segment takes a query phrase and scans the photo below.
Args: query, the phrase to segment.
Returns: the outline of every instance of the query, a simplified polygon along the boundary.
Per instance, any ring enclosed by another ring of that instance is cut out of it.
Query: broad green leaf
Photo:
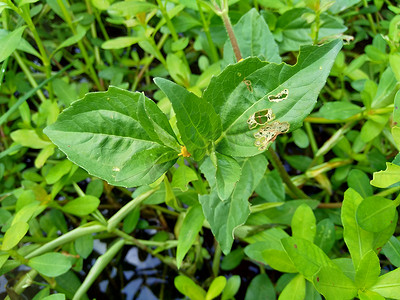
[[[226,285],[227,280],[226,279],[224,276],[217,276],[212,282],[206,294],[205,300],[211,300],[219,296],[222,292]]]
[[[172,53],[169,53],[167,56],[166,62],[168,69],[168,71],[173,80],[180,85],[187,87],[191,86],[190,85],[190,76],[191,72],[188,66],[187,65],[179,56]]]
[[[189,92],[184,88],[168,80],[160,78],[157,78],[153,80],[167,96],[171,102],[177,118],[177,125],[183,141],[188,150],[193,156],[194,160],[201,160],[205,154],[211,141],[213,141],[221,135],[221,125],[219,117],[214,111],[210,104],[203,99],[198,97],[194,94]]]
[[[63,294],[57,293],[58,294],[53,294],[45,297],[40,300],[65,300],[66,298],[67,297]]]
[[[4,36],[3,35],[0,39],[0,45],[3,45],[0,49],[0,62],[2,62],[14,52],[18,46],[21,39],[23,33],[26,27],[27,26],[23,26],[18,28]]]
[[[192,281],[190,278],[183,275],[178,275],[180,276],[175,277],[174,282],[175,286],[178,291],[192,300],[204,300],[206,296],[206,291]]]
[[[174,173],[173,176],[171,184],[172,187],[176,187],[180,189],[182,191],[187,191],[188,189],[188,183],[194,181],[198,180],[198,177],[195,171],[191,168],[183,164],[178,167]]]
[[[396,206],[393,201],[379,196],[372,196],[363,200],[359,205],[356,212],[356,216],[357,222],[362,229],[372,232],[379,232],[383,230],[394,222],[396,211]]]
[[[47,253],[33,258],[29,260],[28,265],[42,274],[49,277],[56,277],[65,273],[71,268],[71,263],[69,259],[65,256],[59,253],[54,252],[50,253]]]
[[[177,266],[179,269],[184,257],[189,250],[191,246],[192,246],[202,227],[204,219],[204,216],[200,205],[195,205],[189,209],[186,215],[179,233],[176,258]]]
[[[74,101],[78,98],[78,95],[75,89],[74,85],[69,84],[65,81],[59,78],[56,78],[53,82],[53,86],[54,92],[60,101],[67,107]]]
[[[264,156],[259,155],[254,157],[244,159],[240,162],[242,169],[241,177],[237,183],[231,197],[224,201],[221,201],[217,194],[215,184],[210,183],[212,190],[209,195],[200,195],[199,200],[202,206],[204,215],[211,227],[213,233],[219,243],[224,254],[228,254],[233,242],[233,234],[235,229],[246,221],[250,213],[248,200],[252,193],[264,174],[268,163]],[[204,162],[201,167],[203,173],[206,173]],[[207,167],[213,172],[213,165]]]
[[[12,224],[10,228],[5,232],[1,247],[1,250],[6,251],[11,249],[18,244],[21,240],[26,234],[29,228],[29,225],[25,222],[17,222],[13,224]]]
[[[355,278],[355,284],[357,288],[363,290],[367,289],[373,285],[377,281],[381,271],[379,258],[375,252],[371,250],[364,255],[361,260],[356,271]]]
[[[386,188],[400,181],[400,166],[399,166],[395,164],[386,162],[386,170],[382,171],[376,172],[373,174],[373,178],[370,183],[372,185],[381,188]]]
[[[222,294],[221,299],[222,300],[226,300],[234,298],[240,287],[241,281],[241,279],[239,275],[233,275],[228,279],[225,287]]]
[[[8,259],[9,258],[9,254],[4,252],[1,252],[0,255],[0,270],[2,267]]]
[[[156,180],[174,164],[178,155],[176,151],[153,140],[142,127],[137,114],[139,101],[143,94],[129,92],[111,86],[107,92],[92,93],[88,94],[81,100],[75,102],[59,116],[57,122],[47,127],[44,131],[57,146],[67,155],[70,160],[86,169],[89,173],[108,181],[111,185],[126,186],[135,186],[148,184]]]
[[[16,49],[36,56],[37,57],[41,59],[41,55],[38,52],[28,41],[23,38],[21,38]],[[0,29],[0,41],[7,36],[10,32],[4,29]],[[2,3],[0,1],[0,14],[3,7],[2,8]]]
[[[123,221],[123,228],[124,232],[128,233],[132,233],[133,231],[136,227],[139,221],[140,215],[140,206],[138,206],[132,210]]]
[[[256,193],[264,199],[269,202],[281,202],[285,201],[285,192],[283,183],[281,178],[277,170],[272,171],[267,173],[262,179],[256,189]]]
[[[393,102],[394,96],[398,89],[397,84],[397,80],[392,70],[389,66],[383,73],[379,81],[378,88],[375,96],[372,101],[372,108],[378,108],[385,107]]]
[[[362,111],[361,107],[352,103],[343,101],[339,101],[341,102],[328,102],[323,105],[319,111],[319,115],[324,118],[326,119],[335,120],[344,120],[353,116]]]
[[[326,253],[328,253],[331,249],[335,243],[336,239],[335,228],[334,223],[328,218],[321,220],[317,225],[316,233],[314,241],[315,244],[319,247]]]
[[[93,236],[91,235],[86,235],[78,238],[74,241],[75,250],[79,255],[80,256],[85,259],[92,253],[93,249],[93,244],[94,246],[93,240]]]
[[[279,55],[279,49],[269,28],[263,17],[259,14],[255,8],[253,8],[241,17],[241,19],[233,27],[239,46],[242,57],[246,58],[250,56],[256,56],[265,61],[277,63],[281,63],[281,58]],[[227,65],[237,62],[230,42],[228,39],[225,43],[223,52],[224,56],[224,64]]]
[[[281,272],[286,273],[297,273],[298,271],[286,252],[282,250],[272,249],[267,249],[262,252],[263,261],[264,261],[272,268]]]
[[[143,37],[135,37],[129,36],[125,36],[123,37],[119,37],[105,41],[106,42],[102,43],[101,48],[106,49],[117,49],[126,48],[131,46],[137,43],[142,40],[143,40]]]
[[[353,189],[357,192],[363,197],[367,197],[372,196],[373,192],[373,190],[370,184],[370,180],[366,173],[362,171],[357,169],[352,169],[348,175],[347,183],[348,181],[348,186]]]
[[[243,248],[239,247],[231,252],[227,255],[223,257],[222,261],[220,266],[222,270],[226,271],[235,269],[237,267],[240,265],[244,257],[245,257],[244,250]]]
[[[352,299],[357,295],[357,289],[352,280],[350,279],[341,271],[338,268],[330,266],[322,266],[318,271],[313,277],[313,281],[314,285],[319,292],[328,300],[343,299],[341,300]]]
[[[271,223],[285,224],[290,225],[294,214],[298,207],[303,204],[307,204],[309,206],[314,209],[318,206],[319,202],[315,200],[293,200],[291,201],[287,201],[282,205],[264,211],[263,214],[264,216],[268,217]]]
[[[300,274],[298,274],[289,282],[283,290],[279,297],[279,300],[301,300],[305,299],[306,289],[306,282],[304,277]]]
[[[335,0],[333,4],[329,9],[332,13],[336,14],[360,2],[362,0]]]
[[[85,216],[95,211],[100,203],[100,200],[96,197],[88,195],[80,197],[68,202],[67,204],[62,207],[62,209],[64,212],[79,216]]]
[[[35,130],[31,129],[18,129],[20,130],[13,131],[10,135],[13,140],[17,143],[22,145],[22,146],[31,148],[36,149],[42,149],[52,144],[51,143],[51,142],[41,139],[37,132]]]
[[[278,37],[278,45],[281,53],[289,51],[298,51],[300,46],[305,45],[309,45],[313,43],[311,36],[311,24],[307,22],[305,15],[312,13],[312,10],[305,8],[295,8],[287,11],[278,18],[276,25],[275,33]],[[343,25],[343,21],[339,18],[333,17],[323,12],[320,17],[321,25],[318,36],[320,40],[324,37],[337,35],[343,33],[347,28]]]
[[[313,243],[315,237],[316,231],[316,220],[313,211],[307,204],[303,204],[297,208],[295,213],[294,213],[291,225],[292,231],[292,236],[295,238],[300,238],[305,239]]]
[[[388,242],[384,245],[382,249],[382,253],[389,259],[390,263],[397,267],[400,267],[400,242],[396,237],[392,236]]]
[[[79,24],[76,28],[76,34],[70,37],[65,40],[56,48],[52,54],[53,55],[59,50],[66,47],[76,44],[78,42],[86,35],[87,29],[80,25]]]
[[[224,69],[217,77],[213,77],[203,96],[214,108],[216,113],[221,117],[223,134],[216,142],[218,152],[227,155],[243,157],[253,156],[259,153],[258,147],[254,145],[255,141],[254,135],[258,129],[249,130],[248,120],[255,114],[271,109],[275,119],[270,123],[282,128],[272,130],[275,134],[271,141],[275,138],[279,131],[283,132],[288,129],[286,123],[280,125],[276,121],[289,123],[291,131],[300,127],[304,119],[312,110],[316,102],[319,92],[324,85],[334,60],[342,45],[342,41],[336,40],[322,46],[308,46],[301,49],[297,64],[293,66],[263,62],[256,58],[249,58]],[[269,101],[274,98],[277,102]],[[286,92],[287,98],[283,96]]]
[[[69,173],[73,165],[69,160],[64,160],[59,162],[49,170],[45,177],[47,184],[53,184],[60,180],[63,176]]]
[[[332,261],[347,277],[354,281],[355,279],[355,270],[353,264],[353,262],[351,258],[337,258],[332,260]]]
[[[239,181],[241,174],[241,167],[236,160],[231,157],[223,155],[219,153],[212,153],[211,157],[207,157],[203,163],[205,166],[200,168],[205,172],[203,172],[210,185],[214,185],[215,184],[218,196],[223,201],[229,198],[233,191],[237,182]]]
[[[294,130],[292,134],[294,142],[297,146],[303,149],[308,147],[310,143],[308,136],[304,130],[300,128],[298,129]]]
[[[370,290],[377,293],[386,298],[400,299],[400,268],[398,268],[394,270],[383,275],[379,277],[377,281],[369,290]]]
[[[283,251],[284,249],[280,241],[283,238],[290,237],[285,231],[280,228],[272,228],[267,230],[266,230],[259,234],[260,236],[260,240],[255,242],[249,238],[244,239],[251,244],[245,247],[245,254],[252,259],[258,261],[266,263],[263,258],[263,252],[267,249],[274,249]],[[259,222],[262,224],[264,223]]]
[[[361,139],[366,143],[371,141],[375,138],[380,134],[381,134],[388,120],[388,116],[386,115],[374,115],[369,118],[364,124],[362,128],[361,127],[360,135]]]
[[[298,239],[290,237],[281,240],[282,244],[290,259],[293,263],[297,269],[306,279],[311,281],[314,275],[321,267],[325,266],[336,267],[333,263],[323,251],[318,247],[311,242],[303,239]]]
[[[358,296],[360,300],[385,300],[385,298],[379,294],[378,293],[367,290],[365,291],[359,290],[358,292]]]
[[[368,252],[373,249],[374,237],[374,233],[366,231],[359,226],[356,220],[356,215],[357,209],[360,204],[363,200],[361,196],[353,189],[350,188],[345,191],[341,214],[341,218],[344,229],[343,232],[343,237],[351,255],[353,261],[353,265],[357,268],[360,261],[363,256]]]
[[[176,150],[177,151],[181,150],[169,121],[166,116],[154,102],[146,97],[140,97],[139,100],[137,113],[139,122],[152,140]]]
[[[389,55],[389,58],[390,66],[398,82],[400,82],[400,54],[398,53],[393,53]]]
[[[127,17],[134,17],[138,14],[144,12],[148,12],[154,9],[158,9],[156,8],[158,7],[153,4],[146,1],[137,1],[133,0],[135,1],[121,1],[113,3],[112,5],[108,7],[108,13],[112,15],[117,15]]]
[[[273,285],[267,274],[260,274],[255,277],[254,277],[250,283],[248,288],[247,289],[245,297],[245,300],[275,300],[276,298],[276,293]]]

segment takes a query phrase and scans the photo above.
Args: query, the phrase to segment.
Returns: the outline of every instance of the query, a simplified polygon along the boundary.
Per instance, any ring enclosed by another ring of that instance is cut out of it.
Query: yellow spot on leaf
[[[113,166],[112,171],[117,172],[121,171],[120,170],[120,168],[118,167],[114,167]]]

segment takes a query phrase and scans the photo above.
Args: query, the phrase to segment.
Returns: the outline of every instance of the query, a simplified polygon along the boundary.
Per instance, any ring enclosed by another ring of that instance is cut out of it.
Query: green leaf
[[[45,176],[45,177],[47,184],[53,184],[60,180],[63,176],[69,173],[73,165],[69,160],[65,160],[58,162],[55,166],[51,167],[51,168]]]
[[[144,39],[143,37],[142,37],[123,36],[125,37],[119,37],[105,41],[101,46],[102,49],[120,49],[129,47],[135,44]]]
[[[36,149],[42,149],[52,144],[48,141],[44,141],[43,138],[42,140],[36,131],[32,129],[18,129],[20,130],[13,131],[10,135],[13,140],[17,143],[22,145],[22,146],[31,148]]]
[[[393,201],[379,196],[372,196],[365,199],[359,205],[356,212],[356,216],[357,222],[362,229],[372,232],[379,232],[383,230],[389,226],[394,222],[396,211],[396,207]]]
[[[400,166],[399,166],[395,164],[386,162],[386,170],[373,173],[373,178],[370,182],[370,184],[380,188],[386,188],[400,181]]]
[[[228,300],[234,298],[240,287],[241,281],[241,279],[239,275],[233,275],[228,279],[225,287],[222,294],[221,299],[222,300]]]
[[[80,25],[79,24],[76,28],[76,34],[75,34],[72,36],[63,41],[53,52],[51,56],[55,54],[57,51],[61,49],[75,44],[78,42],[86,35],[87,29]]]
[[[323,105],[319,111],[319,115],[324,118],[326,119],[333,120],[344,120],[353,116],[362,111],[361,107],[350,102],[340,101],[338,102],[328,102]]]
[[[69,84],[65,81],[61,79],[58,78],[53,81],[53,86],[54,92],[59,100],[67,107],[74,101],[78,98],[78,95],[74,87],[74,85]]]
[[[92,253],[93,249],[93,244],[94,246],[93,240],[93,236],[91,235],[87,235],[79,237],[74,241],[75,251],[83,258],[85,259]]]
[[[139,221],[140,215],[140,206],[137,206],[130,212],[124,220],[123,223],[123,228],[124,232],[128,233],[132,233],[133,231],[136,227]]]
[[[382,253],[389,259],[390,263],[397,267],[400,267],[400,242],[396,237],[392,236],[388,242],[384,245],[382,249]]]
[[[65,273],[71,268],[71,263],[69,259],[65,256],[59,253],[52,252],[54,253],[47,253],[33,258],[29,260],[28,265],[42,274],[49,277],[56,277]]]
[[[207,292],[205,300],[211,300],[219,296],[222,292],[226,285],[226,278],[223,276],[217,276],[212,282]]]
[[[204,215],[209,223],[213,233],[219,243],[224,254],[228,254],[233,242],[233,237],[234,229],[243,224],[250,213],[248,200],[258,183],[261,179],[267,167],[267,161],[264,156],[259,155],[254,157],[244,159],[240,162],[242,170],[240,179],[237,183],[231,197],[225,201],[221,201],[217,194],[215,184],[210,183],[212,190],[210,195],[200,195],[199,200],[202,206]],[[205,170],[206,166],[203,162],[201,169],[203,173],[208,173]],[[213,172],[213,165],[207,167]]]
[[[371,141],[375,138],[380,134],[381,134],[388,120],[388,116],[382,115],[375,115],[370,117],[364,124],[362,128],[361,129],[360,136],[362,140],[366,143]]]
[[[277,170],[274,170],[264,175],[264,176],[255,190],[257,194],[267,201],[270,202],[281,202],[285,201],[285,192],[283,183],[281,178]]]
[[[318,247],[311,242],[303,239],[298,239],[290,237],[281,240],[282,244],[290,259],[293,263],[297,269],[306,279],[311,281],[314,275],[321,267],[325,266],[336,267],[333,263],[323,251]]]
[[[318,271],[313,278],[313,282],[318,292],[320,292],[327,300],[342,299],[344,300],[349,299],[353,299],[357,294],[357,289],[354,284],[352,280],[347,277],[344,273],[337,268],[333,266],[322,266]]]
[[[79,216],[85,216],[95,211],[100,203],[100,200],[96,197],[88,195],[80,197],[68,202],[67,204],[62,207],[62,209],[64,212]]]
[[[243,58],[246,58],[250,56],[256,56],[265,61],[277,63],[281,63],[281,58],[279,55],[279,50],[274,38],[268,26],[263,17],[259,14],[254,7],[241,17],[237,24],[233,25],[234,32],[238,42],[240,51]],[[224,56],[224,64],[226,65],[235,63],[236,59],[230,42],[228,39],[225,43],[223,52]]]
[[[379,276],[381,271],[379,258],[375,252],[371,250],[364,255],[361,260],[356,270],[355,279],[355,283],[358,289],[364,290],[369,288],[374,285],[377,280]]]
[[[363,197],[367,197],[372,196],[373,192],[373,190],[369,182],[370,180],[366,173],[360,170],[356,169],[352,169],[348,175],[348,186],[353,189],[357,192]]]
[[[309,140],[308,136],[304,130],[300,128],[298,129],[297,129],[292,133],[294,142],[298,147],[303,148],[303,149],[308,147],[310,143]]]
[[[379,81],[378,87],[375,96],[372,101],[372,108],[381,108],[393,103],[394,96],[398,89],[397,84],[397,80],[392,70],[389,66],[383,73]]]
[[[274,289],[274,286],[271,281],[267,275],[268,274],[260,274],[255,277],[254,277],[250,283],[248,288],[247,289],[245,297],[245,300],[275,300],[276,298],[276,293]]]
[[[398,268],[394,270],[383,275],[379,277],[377,281],[369,290],[370,290],[377,293],[386,298],[400,299],[399,297],[400,293],[400,268]]]
[[[59,294],[59,293],[57,294],[53,294],[45,297],[40,300],[65,300],[66,298],[67,297],[63,294]]]
[[[167,96],[171,102],[177,118],[177,125],[183,141],[188,150],[193,156],[194,160],[201,160],[205,154],[211,141],[214,141],[221,133],[221,128],[220,119],[211,106],[203,99],[188,91],[184,88],[172,82],[162,78],[155,78],[154,81]]]
[[[315,244],[319,247],[326,253],[328,253],[332,248],[335,243],[336,238],[335,229],[334,223],[328,218],[321,220],[317,225],[316,233],[314,241]]]
[[[362,0],[335,0],[335,1],[329,9],[332,13],[336,14],[360,2]]]
[[[29,225],[25,222],[17,222],[13,224],[12,224],[10,228],[8,228],[4,235],[3,242],[2,240],[1,250],[6,251],[11,249],[18,244],[21,240],[26,234],[29,228]]]
[[[262,252],[263,261],[264,261],[272,268],[281,272],[286,273],[296,273],[299,271],[298,270],[292,262],[286,252],[282,250],[272,249],[267,249]]]
[[[324,85],[334,60],[342,45],[341,41],[336,40],[322,46],[308,46],[301,49],[297,64],[293,66],[263,62],[256,58],[249,58],[224,69],[217,77],[213,77],[203,97],[214,106],[215,112],[221,117],[223,133],[220,139],[216,141],[218,152],[227,155],[245,157],[253,156],[261,152],[254,144],[255,140],[254,135],[258,129],[249,130],[248,120],[255,114],[271,109],[275,119],[271,124],[279,126],[277,122],[289,122],[290,130],[294,130],[300,127],[304,119],[312,110],[316,102],[319,92]],[[274,139],[280,130],[287,129],[287,125],[283,124],[280,129],[274,129]],[[287,99],[283,96],[287,90]],[[274,98],[277,102],[269,101]],[[280,98],[285,100],[279,101]]]
[[[4,61],[7,58],[15,51],[19,44],[23,33],[26,27],[27,26],[22,26],[4,36],[3,35],[0,39],[0,45],[3,45],[0,49],[0,62]]]
[[[343,232],[343,237],[346,244],[351,255],[353,261],[353,265],[357,268],[360,261],[363,256],[368,252],[373,249],[374,237],[374,233],[366,231],[359,226],[356,220],[356,212],[358,207],[363,200],[361,196],[353,189],[348,188],[345,193],[342,207],[341,218],[344,229]]]
[[[167,54],[166,64],[170,75],[174,81],[180,85],[187,87],[191,86],[190,85],[190,75],[191,73],[189,68],[187,65],[179,56],[172,53]]]
[[[148,12],[154,9],[158,9],[156,8],[158,7],[153,4],[146,1],[121,1],[113,3],[109,8],[108,6],[108,13],[112,15],[117,15],[127,17],[135,17],[137,13],[138,14],[144,12]]]
[[[316,220],[313,211],[307,204],[303,204],[297,208],[293,216],[292,221],[292,236],[295,238],[300,238],[305,239],[313,243],[315,237],[316,231]]]
[[[192,300],[204,300],[206,296],[206,291],[196,284],[188,277],[182,275],[178,275],[180,276],[175,277],[174,282],[175,286],[179,292],[186,296]]]
[[[183,192],[188,190],[188,183],[194,181],[198,180],[198,178],[196,172],[191,168],[183,164],[179,166],[175,172],[174,172],[171,184],[172,188],[173,187],[179,188]]]
[[[156,180],[174,164],[178,155],[176,151],[153,140],[142,127],[137,114],[139,101],[143,94],[129,92],[111,86],[107,92],[91,93],[86,95],[82,100],[74,102],[70,107],[61,113],[56,123],[47,127],[44,131],[57,146],[67,155],[70,160],[84,168],[91,174],[106,180],[112,185],[125,186],[135,186],[148,184]]]
[[[195,205],[189,209],[187,215],[186,215],[179,233],[176,258],[177,266],[179,269],[184,257],[190,248],[193,244],[201,229],[204,221],[204,216],[200,205]]]
[[[240,247],[234,250],[224,257],[221,263],[221,269],[226,271],[228,270],[232,270],[239,266],[243,259],[245,257],[243,248]]]
[[[311,25],[304,16],[314,12],[307,8],[293,8],[295,9],[288,10],[278,18],[275,31],[275,35],[278,35],[278,44],[281,53],[289,51],[298,51],[300,46],[305,45],[309,45],[313,43],[311,36]],[[324,37],[337,35],[343,33],[347,28],[343,25],[343,21],[341,19],[333,17],[323,12],[320,17],[321,25],[318,36],[320,40]]]
[[[279,300],[301,300],[305,299],[306,289],[306,282],[304,277],[300,274],[298,274],[286,285],[279,297]]]
[[[362,300],[384,300],[386,299],[379,294],[378,293],[367,290],[365,291],[359,290],[358,295],[359,299]]]

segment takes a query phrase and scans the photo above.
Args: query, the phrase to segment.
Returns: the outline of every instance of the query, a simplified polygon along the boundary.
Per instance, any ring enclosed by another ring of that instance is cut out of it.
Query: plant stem
[[[371,14],[369,13],[367,13],[367,18],[370,24],[371,29],[375,36],[377,33],[376,28]],[[369,7],[367,1],[368,0],[363,0],[363,4],[365,8],[368,8]]]
[[[268,158],[271,162],[276,170],[278,171],[284,182],[291,191],[297,198],[298,199],[309,199],[311,198],[307,195],[301,190],[296,186],[294,184],[291,179],[289,175],[286,171],[282,163],[272,147],[269,147],[266,153]]]
[[[13,289],[15,293],[19,295],[28,287],[32,284],[34,279],[38,274],[38,273],[36,270],[32,269],[27,273],[14,285]],[[7,296],[3,299],[6,300],[10,300],[10,298],[11,297]]]
[[[228,11],[226,10],[227,11],[223,10],[221,16],[228,34],[235,56],[237,61],[240,61],[242,58],[240,51],[240,49],[231,23],[228,15]]]
[[[205,19],[205,17],[202,9],[201,2],[198,0],[196,0],[199,11],[200,17],[202,21],[203,25],[203,28],[209,45],[211,52],[211,58],[214,64],[215,63],[219,61],[218,51],[217,53],[217,51],[214,43],[213,43],[211,35],[209,30],[209,26]]]
[[[215,239],[215,249],[213,261],[212,268],[213,273],[214,277],[217,277],[219,272],[220,263],[221,255],[221,248],[218,242]]]

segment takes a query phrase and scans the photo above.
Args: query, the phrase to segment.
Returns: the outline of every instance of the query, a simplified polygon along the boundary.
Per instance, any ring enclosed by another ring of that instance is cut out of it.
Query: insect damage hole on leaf
[[[268,148],[269,145],[273,142],[274,142],[278,135],[281,134],[285,133],[289,131],[290,125],[288,122],[284,122],[274,121],[272,123],[264,125],[259,131],[254,134],[254,136],[256,140],[254,144],[258,149],[258,150],[262,151]]]
[[[272,111],[272,109],[266,109],[258,111],[251,115],[247,121],[247,123],[249,127],[249,129],[253,129],[257,127],[259,125],[264,125],[269,122],[273,120],[274,120],[275,116]]]
[[[245,84],[247,88],[250,93],[253,93],[253,89],[251,81],[244,78],[243,83],[245,83]]]
[[[289,95],[289,90],[285,88],[286,89],[284,89],[276,95],[270,95],[268,96],[268,100],[271,102],[279,102],[287,99]]]

